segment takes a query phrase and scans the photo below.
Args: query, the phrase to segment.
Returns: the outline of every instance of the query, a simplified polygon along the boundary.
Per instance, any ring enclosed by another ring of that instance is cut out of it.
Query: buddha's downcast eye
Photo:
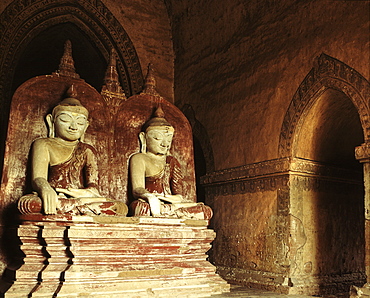
[[[149,133],[149,136],[154,139],[157,140],[162,140],[164,137],[162,133],[155,131],[153,131]]]
[[[58,119],[63,122],[68,122],[72,121],[72,117],[71,117],[68,115],[63,114],[59,116]]]
[[[79,119],[78,118],[76,122],[77,124],[82,126],[86,124],[86,119],[82,118]]]
[[[58,116],[57,117],[58,120],[64,123],[67,123],[75,121],[76,124],[80,126],[82,126],[86,125],[86,118],[80,115],[76,116],[64,113],[63,113]]]

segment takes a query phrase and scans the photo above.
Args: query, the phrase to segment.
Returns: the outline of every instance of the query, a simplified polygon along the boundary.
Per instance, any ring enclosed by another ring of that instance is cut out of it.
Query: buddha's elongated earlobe
[[[89,125],[89,121],[87,119],[86,124],[83,134],[81,135],[80,140],[82,142],[84,142],[84,139],[85,133]]]
[[[146,141],[145,134],[144,132],[140,132],[139,136],[141,147],[140,146],[140,151],[141,153],[145,153],[146,151]]]
[[[54,122],[53,116],[50,114],[49,113],[46,117],[46,120],[49,131],[48,132],[48,136],[49,138],[53,138],[55,137]]]

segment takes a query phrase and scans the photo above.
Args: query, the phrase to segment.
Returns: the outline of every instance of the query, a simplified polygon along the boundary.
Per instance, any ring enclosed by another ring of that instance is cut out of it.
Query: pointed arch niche
[[[299,288],[310,288],[309,292],[316,294],[348,292],[351,285],[362,286],[365,282],[369,282],[370,254],[370,230],[368,226],[368,212],[370,184],[369,153],[370,132],[369,115],[370,83],[353,69],[332,57],[322,54],[295,94],[285,116],[280,136],[279,149],[280,158],[289,160],[289,177],[288,190],[278,193],[278,213],[287,220],[280,220],[281,225],[287,227],[288,242],[290,247],[287,255],[290,264],[289,279],[290,293],[299,292]]]
[[[103,83],[104,73],[108,64],[110,50],[114,49],[117,54],[117,68],[125,94],[129,97],[141,91],[143,84],[143,77],[141,68],[135,48],[128,35],[118,21],[100,0],[91,1],[87,0],[29,1],[15,0],[4,10],[0,17],[0,102],[2,109],[0,116],[0,155],[3,156],[4,145],[11,98],[13,93],[20,84],[37,75],[45,75],[50,74],[57,69],[63,50],[63,45],[67,39],[72,40],[73,52],[77,73],[99,91]]]

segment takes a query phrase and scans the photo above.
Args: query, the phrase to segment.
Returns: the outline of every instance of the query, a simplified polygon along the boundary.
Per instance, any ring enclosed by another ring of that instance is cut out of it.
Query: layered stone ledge
[[[314,176],[329,179],[352,181],[357,182],[361,177],[361,173],[352,170],[324,165],[318,162],[297,158],[280,158],[246,165],[238,167],[221,170],[210,173],[202,177],[201,182],[205,186],[242,183],[243,182],[247,183],[247,181],[255,179],[259,180],[264,179],[278,179],[283,175],[294,174],[308,176]],[[254,190],[247,186],[240,186],[244,190]],[[263,190],[261,187],[263,183],[255,188],[258,191]],[[273,184],[274,188],[279,184]]]
[[[107,217],[108,216],[62,218],[57,216],[25,216],[16,231],[22,244],[21,249],[25,255],[22,266],[16,270],[8,267],[6,276],[10,276],[12,270],[15,275],[15,281],[5,293],[5,297],[127,297],[202,297],[229,291],[229,285],[215,273],[215,267],[207,261],[207,253],[216,234],[207,228],[208,222],[201,220],[182,220],[178,219]]]

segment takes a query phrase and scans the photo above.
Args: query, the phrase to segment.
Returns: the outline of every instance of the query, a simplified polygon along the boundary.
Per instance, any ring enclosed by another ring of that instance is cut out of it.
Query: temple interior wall
[[[174,82],[174,54],[172,42],[172,37],[170,24],[166,8],[162,0],[158,0],[154,1],[146,0],[131,2],[120,0],[118,1],[102,1],[122,25],[128,34],[135,46],[144,74],[146,74],[148,64],[151,63],[155,71],[157,84],[162,96],[172,102],[174,101],[174,92],[173,88]]]
[[[291,180],[292,188],[291,224],[290,237],[291,246],[289,256],[291,267],[291,276],[304,278],[329,276],[334,279],[346,274],[353,280],[364,280],[365,262],[364,227],[365,223],[363,211],[363,188],[361,184],[338,181],[332,177],[307,177],[299,175],[294,175]],[[318,283],[324,284],[323,278]]]
[[[198,124],[203,125],[196,136],[202,147],[198,152],[208,165],[202,174],[207,174],[198,187],[205,191],[205,201],[215,210],[211,226],[218,233],[210,254],[212,260],[220,269],[221,276],[232,282],[245,284],[252,280],[252,284],[277,289],[282,285],[288,288],[319,275],[334,276],[347,274],[364,273],[365,240],[363,187],[361,175],[354,179],[334,174],[322,180],[320,173],[293,175],[288,162],[279,158],[300,158],[326,165],[333,163],[339,167],[361,172],[361,164],[354,159],[354,148],[365,141],[356,109],[348,98],[338,91],[330,91],[321,97],[307,115],[295,140],[292,156],[279,156],[279,141],[284,117],[297,90],[315,64],[317,57],[324,53],[351,67],[369,81],[370,77],[369,38],[370,14],[368,1],[313,0],[305,1],[237,1],[141,0],[131,4],[125,1],[102,0],[128,34],[136,50],[144,75],[148,63],[153,63],[157,80],[157,91],[180,108],[191,106]],[[0,3],[0,14],[12,0],[5,0]],[[325,280],[314,280],[312,284],[320,285]],[[347,280],[359,277],[352,275]],[[296,236],[292,239],[292,230]]]
[[[216,213],[214,220],[219,237],[215,241],[213,257],[220,266],[225,266],[222,272],[231,282],[283,284],[283,277],[291,276],[286,283],[299,284],[303,279],[293,280],[297,276],[305,277],[341,274],[355,272],[364,272],[364,244],[351,245],[354,240],[348,231],[341,229],[345,218],[359,229],[359,236],[364,234],[362,209],[363,188],[352,190],[352,195],[340,193],[334,187],[302,191],[305,185],[303,181],[290,186],[285,210],[280,206],[282,199],[276,191],[259,190],[248,193],[238,191],[235,185],[243,179],[235,173],[232,182],[224,172],[236,173],[238,169],[265,161],[279,158],[279,138],[285,113],[298,87],[314,65],[315,58],[323,53],[335,58],[355,69],[369,81],[369,3],[362,1],[286,1],[277,3],[273,1],[226,1],[222,3],[190,1],[181,7],[172,4],[172,17],[175,55],[175,96],[177,105],[189,104],[193,107],[197,119],[204,125],[209,137],[214,159],[217,181],[206,181],[205,186],[209,191],[205,201],[213,202]],[[354,148],[363,142],[363,135],[353,103],[347,104],[340,94],[331,95],[329,91],[306,116],[292,156],[361,170],[361,166],[354,158]],[[302,223],[306,240],[297,247],[294,258],[289,257],[289,246],[293,245],[288,237],[293,218]],[[351,214],[341,214],[353,205],[357,211]],[[266,177],[258,177],[256,184],[265,185]],[[348,127],[341,125],[341,121],[354,121]],[[326,283],[320,277],[311,284]],[[294,205],[302,204],[297,215]],[[357,256],[351,261],[344,255]],[[219,195],[223,188],[228,195]],[[276,275],[264,275],[265,270]],[[250,223],[255,229],[246,228]]]
[[[275,242],[276,220],[277,209],[276,202],[276,192],[272,191],[266,191],[253,194],[251,193],[229,195],[224,195],[220,194],[215,197],[213,206],[217,220],[214,224],[214,228],[218,231],[218,239],[214,242],[213,251],[215,257],[214,261],[217,265],[222,266],[274,272],[275,249],[274,248]],[[237,210],[228,208],[231,201],[240,206]],[[235,221],[227,221],[231,216]]]
[[[295,92],[310,70],[316,57],[324,53],[347,64],[369,79],[370,75],[368,64],[369,34],[369,14],[367,1],[306,1],[302,2],[290,1],[279,2],[271,1],[224,1],[222,4],[210,1],[189,1],[181,6],[173,5],[172,12],[173,33],[175,53],[175,85],[176,103],[180,106],[186,103],[191,104],[199,121],[204,125],[208,133],[213,151],[216,170],[235,167],[255,162],[277,158],[279,135],[284,115]]]

